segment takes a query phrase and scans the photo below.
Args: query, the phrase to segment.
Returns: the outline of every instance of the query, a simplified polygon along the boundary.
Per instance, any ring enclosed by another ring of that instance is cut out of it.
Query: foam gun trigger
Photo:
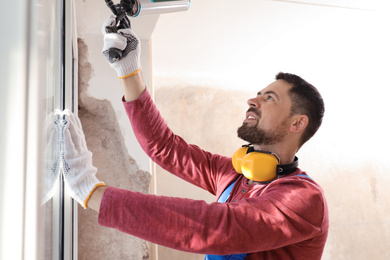
[[[106,31],[110,33],[117,33],[118,30],[121,29],[131,28],[131,24],[129,19],[127,16],[127,12],[133,8],[133,3],[128,0],[121,0],[120,4],[115,5],[111,0],[105,0],[105,1],[107,5],[115,16],[115,24],[112,26],[108,26],[106,27]],[[113,62],[119,61],[123,56],[122,50],[115,48],[111,48],[108,50],[108,54],[110,58]]]

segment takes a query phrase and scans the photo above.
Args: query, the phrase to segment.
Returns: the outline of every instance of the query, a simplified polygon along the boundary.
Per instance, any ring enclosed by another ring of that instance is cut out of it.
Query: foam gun
[[[128,16],[133,17],[137,17],[140,13],[148,15],[167,13],[180,11],[184,11],[188,9],[190,5],[190,0],[120,0],[120,4],[114,4],[112,0],[105,0],[107,5],[115,16],[116,18],[116,24],[110,27],[107,27],[108,32],[115,32],[119,29],[131,28],[131,24]],[[122,52],[118,49],[112,48],[108,50],[109,57],[116,61],[122,59]]]

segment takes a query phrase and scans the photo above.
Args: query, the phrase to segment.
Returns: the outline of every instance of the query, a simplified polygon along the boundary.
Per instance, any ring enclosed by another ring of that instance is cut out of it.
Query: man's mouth
[[[253,108],[249,108],[246,113],[246,116],[245,121],[250,121],[259,119],[261,116],[259,112],[255,109]]]
[[[250,114],[247,114],[246,117],[246,119],[251,120],[255,120],[256,118],[256,117]]]

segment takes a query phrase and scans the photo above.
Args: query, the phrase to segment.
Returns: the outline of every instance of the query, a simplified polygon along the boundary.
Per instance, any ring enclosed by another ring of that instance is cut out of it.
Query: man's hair
[[[309,122],[306,128],[301,137],[300,143],[300,147],[314,135],[317,131],[321,125],[324,114],[325,109],[323,100],[321,95],[315,87],[300,77],[294,74],[286,73],[279,72],[276,76],[276,80],[283,80],[287,82],[292,85],[292,86],[289,92],[292,104],[291,107],[291,116],[297,114],[307,115],[309,119]]]

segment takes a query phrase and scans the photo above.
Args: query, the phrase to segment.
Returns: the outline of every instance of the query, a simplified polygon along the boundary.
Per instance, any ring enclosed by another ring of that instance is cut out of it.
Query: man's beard
[[[252,144],[265,145],[272,145],[281,142],[284,138],[286,134],[285,126],[287,121],[283,121],[282,123],[277,129],[273,130],[267,130],[259,128],[258,129],[258,125],[259,121],[256,124],[252,126],[248,126],[248,123],[245,122],[241,127],[239,127],[237,131],[238,137]]]

